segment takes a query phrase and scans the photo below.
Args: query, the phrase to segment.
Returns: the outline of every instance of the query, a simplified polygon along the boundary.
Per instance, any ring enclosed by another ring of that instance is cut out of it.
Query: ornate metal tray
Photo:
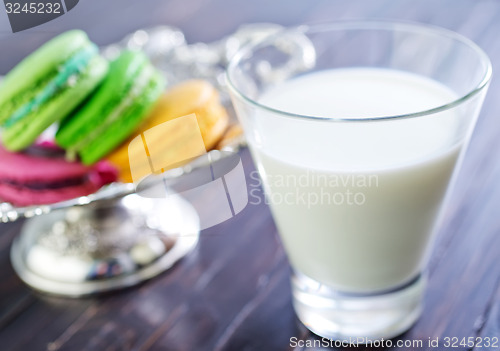
[[[35,289],[48,293],[65,296],[82,296],[130,286],[155,276],[169,268],[181,258],[195,248],[199,238],[200,226],[198,215],[192,205],[180,196],[174,195],[160,201],[138,196],[134,184],[112,183],[94,194],[53,204],[25,207],[16,207],[8,203],[0,203],[0,224],[27,218],[20,235],[14,240],[11,252],[11,260],[14,268],[22,280]],[[179,29],[165,26],[139,30],[129,35],[119,42],[102,48],[103,55],[113,59],[123,48],[140,49],[146,53],[171,84],[191,78],[207,79],[219,89],[223,103],[234,119],[234,112],[225,89],[225,68],[231,57],[245,44],[278,32],[282,27],[270,24],[253,24],[243,26],[234,34],[214,43],[207,44],[203,43],[187,44],[183,34]],[[234,153],[246,144],[240,139],[228,148]],[[187,165],[175,174],[182,175],[193,171],[193,165]],[[203,167],[203,162],[198,162],[196,168]],[[217,158],[224,157],[222,152]]]

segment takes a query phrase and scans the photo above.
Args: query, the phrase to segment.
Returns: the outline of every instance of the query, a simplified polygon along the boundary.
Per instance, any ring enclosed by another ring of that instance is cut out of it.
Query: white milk
[[[254,117],[250,140],[251,148],[258,165],[271,208],[292,266],[305,275],[339,290],[351,292],[374,292],[396,287],[416,277],[423,267],[433,227],[462,143],[457,136],[460,126],[457,116],[448,110],[431,116],[389,121],[338,123],[278,116],[269,112],[259,112]],[[357,68],[322,71],[293,79],[265,93],[258,102],[273,108],[299,114],[328,117],[349,118],[388,116],[421,111],[443,105],[455,99],[455,94],[439,83],[423,77],[394,70]]]

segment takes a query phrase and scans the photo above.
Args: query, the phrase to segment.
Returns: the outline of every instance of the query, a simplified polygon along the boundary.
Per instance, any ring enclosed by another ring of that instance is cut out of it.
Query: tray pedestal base
[[[176,195],[170,196],[166,199],[149,199],[134,195],[129,195],[119,199],[100,201],[84,206],[78,206],[64,210],[55,211],[46,215],[29,219],[14,242],[11,251],[11,259],[14,269],[22,280],[34,289],[47,293],[71,297],[90,295],[132,286],[138,284],[159,274],[170,268],[176,262],[195,248],[199,238],[199,218],[194,209],[187,201]]]

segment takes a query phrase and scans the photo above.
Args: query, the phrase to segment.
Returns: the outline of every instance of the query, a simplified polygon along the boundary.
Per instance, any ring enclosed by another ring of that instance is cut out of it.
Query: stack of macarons
[[[25,59],[10,72],[0,84],[0,133],[3,146],[0,150],[0,199],[19,205],[39,204],[56,202],[93,193],[105,184],[116,180],[116,172],[106,172],[106,176],[99,177],[103,164],[99,162],[104,156],[121,143],[138,127],[161,95],[165,84],[161,75],[153,67],[141,52],[124,51],[116,60],[109,62],[100,55],[97,46],[91,42],[84,32],[76,30],[67,32],[51,40]],[[50,152],[37,146],[35,154],[31,147],[45,130],[55,123],[59,124],[55,140],[58,147],[64,149],[66,157],[59,152]]]
[[[206,149],[213,149],[228,128],[228,116],[221,104],[216,89],[205,81],[191,81],[175,86],[165,93],[165,80],[142,52],[124,50],[115,60],[109,62],[100,55],[97,46],[91,42],[84,32],[74,29],[51,40],[21,62],[0,83],[0,137],[2,146],[0,150],[0,201],[8,201],[17,205],[51,203],[89,194],[98,190],[102,185],[117,180],[131,182],[128,144],[136,136],[166,121],[192,113],[196,115]],[[39,136],[50,126],[56,126],[55,144],[48,149],[38,146]],[[158,143],[172,150],[184,147],[159,137]]]

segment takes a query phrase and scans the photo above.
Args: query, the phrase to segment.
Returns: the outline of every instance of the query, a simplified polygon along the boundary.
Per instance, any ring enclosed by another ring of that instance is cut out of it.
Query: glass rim
[[[307,24],[284,28],[277,32],[258,41],[246,44],[231,58],[225,73],[226,81],[229,88],[236,95],[251,105],[269,112],[287,117],[321,121],[346,122],[363,122],[395,120],[427,116],[451,109],[471,99],[486,87],[491,80],[492,72],[492,64],[487,54],[472,40],[454,31],[430,24],[388,20],[345,20],[319,24]],[[403,114],[381,116],[348,118],[317,116],[295,113],[273,108],[259,102],[242,92],[232,80],[231,75],[243,58],[254,50],[267,44],[284,33],[298,32],[303,34],[307,32],[313,32],[317,33],[338,30],[366,30],[368,29],[422,33],[426,33],[460,42],[468,47],[479,57],[479,61],[485,63],[484,73],[479,83],[465,93],[450,102],[425,110]]]

